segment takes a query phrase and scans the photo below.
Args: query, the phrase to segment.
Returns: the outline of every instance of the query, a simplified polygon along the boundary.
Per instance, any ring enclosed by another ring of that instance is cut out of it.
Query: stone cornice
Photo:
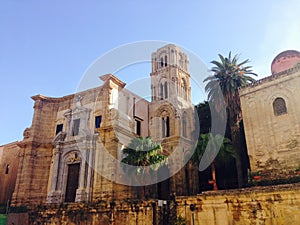
[[[112,74],[106,74],[98,77],[100,78],[100,79],[105,82],[111,81],[116,84],[122,88],[124,88],[126,84],[127,83],[125,83],[116,77]]]
[[[31,97],[34,101],[42,100],[45,100],[49,102],[58,102],[64,100],[69,100],[74,98],[75,96],[75,94],[73,94],[66,96],[57,98],[44,96],[44,95],[39,94]]]
[[[300,64],[299,62],[296,66],[289,69],[276,74],[272,74],[272,75],[261,79],[254,82],[246,85],[240,88],[240,91],[247,88],[248,87],[254,87],[268,82],[276,79],[280,77],[289,76],[287,75],[293,74],[299,71],[300,71]]]
[[[99,89],[99,91],[101,90],[102,86],[98,86],[98,87],[93,88],[72,94],[61,97],[50,97],[39,94],[35,95],[31,97],[34,101],[43,100],[48,102],[52,102],[54,103],[63,101],[67,100],[71,100],[74,99],[75,101],[76,96],[83,96],[88,93],[96,90]]]
[[[17,143],[18,146],[22,148],[25,148],[29,146],[33,148],[33,149],[40,148],[53,148],[52,142],[51,144],[50,142],[44,143],[38,142],[31,139],[27,139],[22,141],[21,141]]]

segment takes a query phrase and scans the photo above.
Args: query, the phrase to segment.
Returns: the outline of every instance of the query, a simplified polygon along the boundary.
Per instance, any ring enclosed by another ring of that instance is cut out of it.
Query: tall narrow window
[[[277,116],[284,114],[288,113],[287,112],[287,109],[285,100],[283,98],[279,97],[275,99],[273,103],[273,106],[274,114]]]
[[[169,137],[170,135],[170,120],[168,116],[166,119],[166,137]]]
[[[6,165],[5,174],[8,174],[9,172],[10,165],[8,164]]]
[[[164,65],[163,58],[161,56],[161,67],[165,66]]]
[[[136,121],[136,134],[140,136],[141,134],[141,121],[137,120]]]
[[[95,128],[100,128],[102,119],[102,118],[101,114],[100,116],[96,116],[95,119]]]
[[[160,87],[160,99],[163,100],[163,93],[164,95],[163,90],[163,84],[161,82]]]
[[[165,129],[166,131],[165,122],[165,118],[162,118],[162,137],[165,137]]]
[[[56,135],[60,132],[64,131],[63,130],[63,124],[57,124],[56,129]]]
[[[169,117],[163,117],[162,120],[162,137],[169,137],[170,135],[170,121]]]
[[[73,136],[77,136],[79,134],[80,120],[81,119],[76,119],[74,120],[73,121],[73,127],[72,134]]]
[[[167,54],[165,57],[165,67],[166,67],[168,63],[167,62]]]
[[[186,132],[187,134],[186,129],[186,117],[187,116],[183,115],[182,122],[182,133],[183,137],[187,137],[187,135]]]
[[[168,98],[168,84],[166,81],[164,85],[165,98]]]

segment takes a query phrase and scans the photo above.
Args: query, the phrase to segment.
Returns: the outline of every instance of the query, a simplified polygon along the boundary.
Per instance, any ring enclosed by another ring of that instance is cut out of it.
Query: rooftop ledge
[[[273,74],[270,76],[263,78],[252,83],[250,83],[238,89],[242,90],[248,87],[252,87],[257,86],[264,83],[277,79],[279,77],[292,74],[297,72],[300,71],[300,63],[298,63],[293,67],[291,68],[286,70],[279,73]]]

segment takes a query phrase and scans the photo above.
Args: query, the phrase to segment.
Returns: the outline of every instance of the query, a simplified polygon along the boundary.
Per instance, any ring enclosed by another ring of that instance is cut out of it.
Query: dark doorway
[[[167,166],[164,166],[159,169],[158,177],[159,179],[164,178],[168,178],[162,181],[157,184],[158,195],[158,199],[166,200],[170,199],[170,185],[169,170]]]
[[[65,202],[75,202],[76,195],[76,191],[78,187],[78,186],[80,163],[75,163],[77,164],[72,164],[68,165],[68,169],[67,184],[65,198]]]

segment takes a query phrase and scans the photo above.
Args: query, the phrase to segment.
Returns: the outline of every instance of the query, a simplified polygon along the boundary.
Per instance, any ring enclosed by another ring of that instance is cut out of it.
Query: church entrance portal
[[[78,187],[79,174],[80,164],[81,163],[78,163],[74,164],[69,164],[68,166],[68,170],[67,183],[65,197],[65,202],[75,202],[76,195],[76,191]]]

